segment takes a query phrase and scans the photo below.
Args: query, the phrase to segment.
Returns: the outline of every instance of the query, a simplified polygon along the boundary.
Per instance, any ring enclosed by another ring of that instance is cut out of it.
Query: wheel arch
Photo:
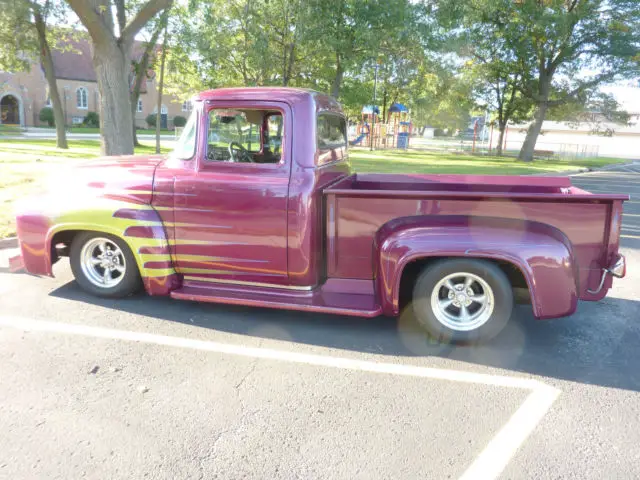
[[[374,243],[376,288],[384,313],[388,315],[399,315],[406,284],[418,270],[427,267],[430,261],[445,258],[471,258],[488,260],[498,265],[516,285],[522,286],[522,279],[530,293],[534,315],[538,318],[551,318],[574,313],[577,304],[578,276],[571,245],[562,232],[548,225],[530,221],[484,217],[453,216],[416,216],[392,220],[377,232]],[[566,295],[557,295],[564,290]]]

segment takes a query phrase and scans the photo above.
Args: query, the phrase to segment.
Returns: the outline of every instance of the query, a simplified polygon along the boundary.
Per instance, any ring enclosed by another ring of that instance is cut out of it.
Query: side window
[[[320,114],[317,118],[317,145],[320,150],[325,150],[343,147],[347,145],[347,138],[346,123],[344,117],[333,114]]]
[[[274,164],[281,162],[281,145],[283,133],[282,113],[267,110],[247,109],[214,109],[209,112],[206,161],[215,162]]]
[[[196,132],[198,112],[197,111],[193,111],[188,120],[179,139],[178,140],[171,155],[174,158],[185,160],[192,158],[195,153],[196,143]]]

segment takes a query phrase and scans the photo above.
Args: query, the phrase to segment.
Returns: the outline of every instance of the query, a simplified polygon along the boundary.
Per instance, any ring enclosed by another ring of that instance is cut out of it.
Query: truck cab
[[[568,177],[361,174],[351,172],[345,116],[332,97],[308,90],[288,88],[237,88],[206,91],[195,97],[193,111],[173,152],[167,156],[132,156],[91,161],[77,168],[72,177],[75,185],[23,208],[17,218],[21,254],[12,265],[38,275],[53,275],[52,266],[61,256],[69,256],[74,277],[84,290],[106,298],[130,295],[143,286],[149,295],[168,295],[177,299],[247,305],[370,317],[405,313],[432,336],[456,343],[493,338],[512,316],[516,288],[528,291],[536,318],[556,318],[574,313],[578,300],[595,301],[605,297],[614,277],[625,276],[625,259],[618,253],[623,195],[593,194],[573,187]]]

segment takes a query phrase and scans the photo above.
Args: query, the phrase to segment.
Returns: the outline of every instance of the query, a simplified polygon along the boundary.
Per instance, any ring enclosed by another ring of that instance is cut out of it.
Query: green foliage
[[[145,119],[146,123],[147,123],[148,127],[155,127],[156,125],[156,114],[154,113],[150,113],[152,114],[147,115]]]
[[[439,13],[444,24],[452,29],[463,40],[452,44],[466,44],[469,49],[469,58],[476,58],[479,49],[482,53],[493,47],[490,65],[498,68],[498,76],[512,83],[512,88],[525,104],[519,109],[524,113],[528,101],[534,108],[534,120],[519,158],[531,160],[536,139],[548,109],[593,95],[599,85],[623,77],[637,74],[637,60],[640,49],[640,4],[633,0],[519,0],[443,0]]]
[[[30,21],[31,11],[28,2],[19,2],[11,0],[0,0],[0,44],[3,46],[0,49],[0,71],[12,72],[19,71],[24,71],[28,69],[30,57],[35,57],[37,51],[37,39],[34,29],[25,27]]]
[[[87,126],[88,127],[96,127],[96,128],[100,126],[99,115],[97,112],[88,112],[83,121],[83,125]]]
[[[629,124],[630,118],[629,113],[621,109],[621,106],[611,95],[600,92],[593,92],[587,96],[581,96],[570,101],[555,106],[550,109],[547,118],[551,120],[567,122],[572,128],[576,128],[581,124],[588,124],[592,135],[598,135],[611,136],[615,131],[615,129]]]
[[[55,126],[55,122],[53,110],[51,107],[44,107],[40,110],[39,115],[39,120],[42,122],[46,123],[49,127],[53,127]]]
[[[176,127],[183,127],[186,125],[187,119],[183,116],[178,115],[174,117],[173,121],[173,125]]]

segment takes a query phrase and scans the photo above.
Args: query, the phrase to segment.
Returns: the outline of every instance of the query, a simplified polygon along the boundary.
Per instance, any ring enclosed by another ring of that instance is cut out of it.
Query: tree
[[[156,154],[160,154],[160,132],[161,126],[162,104],[162,100],[164,81],[165,64],[166,60],[167,46],[168,38],[167,34],[168,30],[168,24],[166,21],[163,26],[164,33],[163,36],[163,43],[161,57],[159,80],[157,90],[156,121],[155,126],[156,130],[155,135],[155,150]]]
[[[134,74],[133,86],[131,90],[131,95],[132,129],[134,146],[140,145],[137,139],[137,134],[135,120],[135,114],[137,110],[138,102],[143,81],[147,79],[149,72],[150,64],[149,64],[152,54],[155,50],[159,35],[165,23],[167,23],[168,9],[163,12],[158,23],[152,29],[153,32],[149,41],[144,44],[144,49],[138,61],[132,60],[132,67]]]
[[[100,94],[100,116],[102,120],[100,128],[102,153],[108,155],[133,154],[132,112],[129,80],[131,47],[135,37],[155,15],[171,7],[173,0],[148,0],[139,7],[131,19],[127,21],[125,4],[124,0],[78,0],[66,0],[89,32],[93,47],[93,62]],[[117,24],[113,17],[114,10],[116,15]]]
[[[531,100],[522,94],[522,89],[525,83],[522,71],[522,64],[506,44],[505,40],[496,30],[498,26],[474,23],[463,30],[453,30],[451,44],[460,46],[457,53],[467,59],[462,68],[462,72],[473,96],[477,102],[493,113],[494,121],[499,131],[497,147],[497,155],[501,157],[507,124],[511,122],[522,122],[529,119],[533,105]]]
[[[581,124],[588,124],[590,128],[590,134],[597,135],[611,136],[617,127],[629,125],[630,117],[629,113],[623,110],[620,105],[612,95],[597,91],[587,96],[583,96],[549,109],[548,116],[549,120],[563,121],[573,128],[577,128]]]
[[[418,128],[428,126],[452,132],[465,129],[469,123],[470,116],[469,112],[474,108],[474,104],[470,86],[465,77],[459,74],[453,66],[447,63],[432,65],[428,68],[425,64],[421,66],[421,74],[410,84],[409,91],[413,93],[409,100],[412,116],[412,121]]]
[[[519,155],[519,160],[532,161],[536,141],[547,113],[550,109],[581,98],[596,90],[599,85],[636,72],[640,38],[640,8],[637,0],[503,0],[475,0],[457,3],[453,8],[467,28],[473,27],[484,31],[485,35],[503,46],[515,60],[522,78],[522,95],[531,100],[535,108],[532,121]]]
[[[45,122],[49,127],[54,127],[55,125],[55,120],[53,110],[51,107],[44,107],[40,110],[39,115],[39,119],[41,122]]]
[[[319,72],[330,84],[330,94],[336,98],[340,96],[343,81],[346,75],[360,73],[360,69],[383,58],[387,61],[392,54],[398,59],[405,48],[420,48],[422,44],[420,36],[423,32],[418,22],[423,5],[418,2],[411,2],[407,0],[395,0],[391,2],[379,0],[364,2],[356,0],[310,0],[304,16],[306,29],[304,37],[312,46],[312,51],[319,64],[324,66]]]
[[[0,0],[0,37],[3,47],[0,51],[0,70],[10,71],[19,70],[25,70],[31,67],[32,58],[37,57],[41,63],[48,86],[56,131],[56,147],[64,149],[68,148],[65,129],[65,122],[63,109],[59,94],[55,77],[50,45],[52,38],[67,36],[61,35],[60,29],[53,28],[46,23],[52,18],[57,19],[63,18],[66,13],[63,4],[53,0],[46,0],[42,2],[26,0]]]

